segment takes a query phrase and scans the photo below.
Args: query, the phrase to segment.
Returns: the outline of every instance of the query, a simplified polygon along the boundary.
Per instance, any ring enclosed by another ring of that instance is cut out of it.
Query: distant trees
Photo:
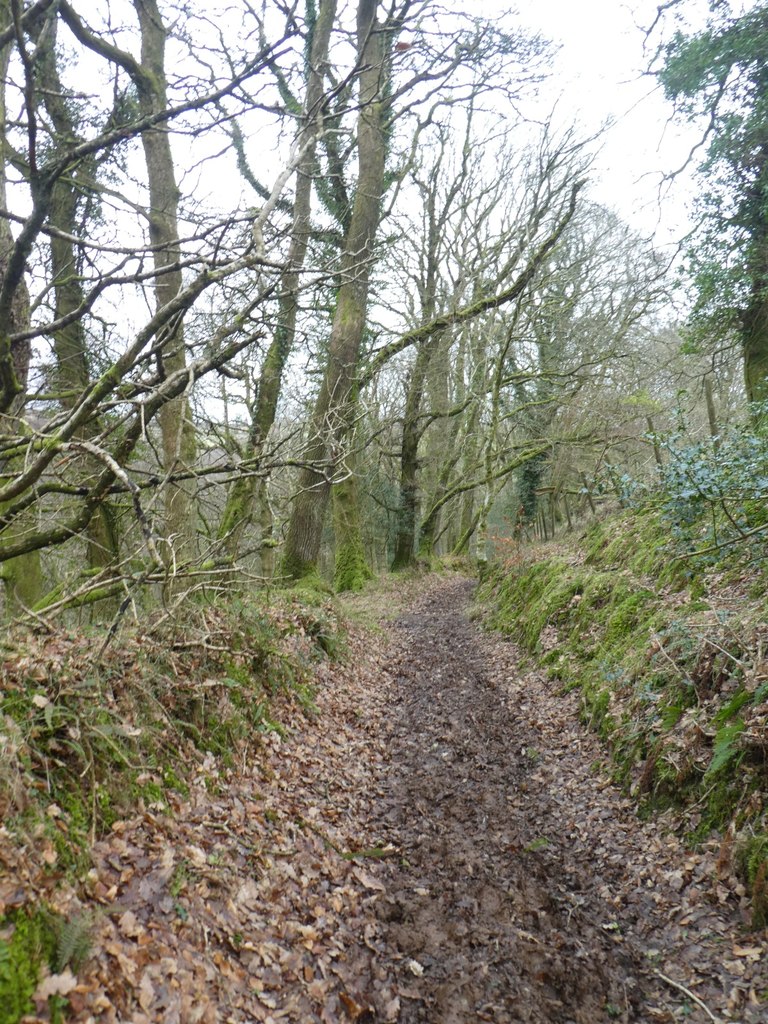
[[[525,460],[516,454],[510,463],[496,447],[502,396],[506,382],[507,359],[516,317],[534,292],[541,269],[556,248],[575,213],[584,182],[585,162],[581,146],[569,138],[556,143],[547,138],[516,167],[511,144],[486,143],[474,136],[469,121],[458,166],[445,168],[445,140],[438,139],[434,164],[424,164],[414,176],[424,205],[424,227],[403,244],[415,247],[410,275],[419,300],[421,324],[414,332],[418,347],[408,380],[403,418],[400,466],[400,504],[393,567],[402,569],[414,562],[417,547],[424,558],[431,554],[441,510],[453,495],[483,493],[479,505],[487,511],[498,482]],[[420,445],[431,423],[454,442],[442,451],[443,467],[434,480],[421,525],[417,530],[417,483]],[[483,525],[484,514],[467,514],[472,524],[469,535]],[[488,170],[495,165],[515,169],[509,179]],[[456,379],[450,365],[462,367],[464,379]],[[433,409],[422,408],[429,391]],[[494,161],[487,162],[488,149],[495,153]],[[440,374],[445,375],[441,386],[434,387]],[[449,400],[438,402],[440,390]],[[462,458],[456,444],[463,445]]]
[[[282,564],[284,575],[298,580],[317,571],[325,511],[337,475],[336,585],[341,589],[359,586],[367,575],[358,518],[355,472],[345,453],[353,437],[371,281],[384,199],[388,188],[403,178],[403,170],[386,169],[398,123],[414,111],[416,119],[401,160],[417,162],[424,129],[441,118],[440,110],[461,100],[468,105],[484,92],[512,93],[531,71],[524,68],[526,60],[535,64],[541,45],[535,40],[507,35],[480,21],[454,31],[450,48],[442,40],[439,48],[427,53],[426,65],[398,82],[393,74],[392,57],[395,38],[420,7],[408,1],[392,9],[382,21],[377,20],[377,4],[371,0],[359,0],[357,10],[359,81],[359,114],[356,128],[357,178],[347,203],[350,213],[341,227],[343,235],[333,322],[320,390],[314,406],[305,458],[309,464],[302,473],[288,528]],[[432,338],[443,329],[431,324],[406,344],[418,342],[430,350]],[[377,357],[378,367],[399,348],[397,344]]]

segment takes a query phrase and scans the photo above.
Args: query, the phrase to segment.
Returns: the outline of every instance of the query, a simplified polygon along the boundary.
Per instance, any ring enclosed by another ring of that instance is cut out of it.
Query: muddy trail
[[[563,823],[550,815],[549,797],[529,781],[539,755],[524,711],[506,685],[515,669],[513,652],[483,640],[465,617],[470,583],[439,590],[395,625],[403,650],[393,669],[400,697],[391,738],[392,771],[380,814],[393,825],[392,840],[402,852],[407,868],[391,871],[379,911],[393,945],[412,960],[412,969],[421,974],[408,987],[401,1020],[453,1023],[473,1021],[590,1022],[622,1016],[639,1005],[639,969],[624,941],[618,941],[608,926],[614,919],[613,908],[597,895],[588,871],[557,833]],[[542,858],[540,851],[557,848],[557,857]]]
[[[259,737],[228,768],[208,758],[186,796],[119,822],[91,849],[91,867],[83,886],[53,890],[40,843],[19,850],[0,827],[0,899],[10,904],[34,890],[69,920],[91,921],[91,957],[75,976],[68,971],[41,980],[34,1022],[51,1020],[45,996],[53,991],[67,997],[72,1024],[280,1024],[412,1024],[656,1022],[763,1022],[767,1020],[766,934],[749,933],[747,895],[724,870],[718,841],[691,852],[663,819],[640,822],[633,802],[611,784],[601,742],[579,722],[577,695],[564,696],[540,673],[522,669],[514,646],[469,621],[472,583],[461,577],[432,581],[404,614],[377,634],[352,628],[345,662],[318,665],[316,708],[309,715],[291,703],[278,710],[286,730]],[[358,598],[369,615],[377,595]]]
[[[402,851],[402,861],[387,868],[386,891],[376,906],[390,945],[404,957],[413,977],[401,990],[403,1023],[460,1024],[477,1021],[583,1024],[599,1021],[766,1020],[764,943],[747,933],[738,892],[715,885],[714,850],[693,855],[659,822],[640,823],[633,805],[596,770],[606,751],[578,721],[577,697],[563,697],[540,673],[522,673],[515,647],[483,632],[466,618],[473,584],[462,581],[436,588],[396,622],[391,667],[395,686],[390,727],[390,770],[378,813],[390,826],[390,841]]]

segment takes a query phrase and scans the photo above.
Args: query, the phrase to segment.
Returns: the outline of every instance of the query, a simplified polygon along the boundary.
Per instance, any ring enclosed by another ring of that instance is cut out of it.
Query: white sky
[[[533,29],[561,47],[554,61],[554,75],[540,96],[545,111],[557,102],[558,120],[564,123],[575,119],[589,134],[609,120],[615,122],[605,135],[596,164],[592,198],[612,208],[637,230],[646,235],[656,232],[658,244],[672,245],[688,227],[686,209],[692,180],[679,180],[659,204],[659,188],[663,175],[681,167],[699,135],[693,128],[681,129],[667,123],[672,109],[650,77],[640,77],[649,57],[643,52],[644,29],[653,22],[658,0],[516,0],[519,22]],[[473,8],[480,15],[495,15],[507,6],[502,0],[477,0]]]

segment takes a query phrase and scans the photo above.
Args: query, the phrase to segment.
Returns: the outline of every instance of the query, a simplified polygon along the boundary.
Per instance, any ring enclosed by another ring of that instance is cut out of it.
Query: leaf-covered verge
[[[566,690],[579,688],[583,718],[598,731],[611,749],[616,779],[628,788],[645,811],[671,810],[693,841],[720,836],[719,873],[751,888],[754,927],[768,923],[768,635],[765,576],[740,547],[703,566],[699,560],[680,557],[680,541],[671,534],[668,518],[651,504],[593,525],[580,540],[579,549],[550,545],[522,560],[494,567],[479,591],[488,625],[515,639]]]
[[[345,634],[336,609],[322,598],[295,593],[265,603],[232,601],[225,610],[202,605],[185,611],[184,618],[166,616],[119,634],[105,648],[103,635],[49,630],[34,633],[19,630],[7,636],[0,651],[0,911],[0,1024],[14,1024],[36,1007],[48,1020],[63,1020],[78,968],[88,955],[92,922],[87,914],[64,917],[55,910],[59,889],[88,883],[94,842],[136,815],[172,814],[173,804],[186,798],[192,785],[215,780],[234,763],[250,760],[269,736],[282,733],[286,716],[313,713],[313,676],[319,662],[343,652]]]

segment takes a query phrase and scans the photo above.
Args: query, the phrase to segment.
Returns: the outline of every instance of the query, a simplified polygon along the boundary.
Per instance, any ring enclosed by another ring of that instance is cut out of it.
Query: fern
[[[69,966],[76,974],[90,956],[92,948],[93,919],[90,915],[80,914],[68,919],[60,919],[57,923],[56,945],[53,966],[57,973],[61,972]]]
[[[738,744],[738,738],[745,726],[743,720],[738,720],[732,724],[724,726],[718,730],[715,739],[712,760],[704,776],[709,777],[725,768],[736,758],[742,756],[743,752]]]

